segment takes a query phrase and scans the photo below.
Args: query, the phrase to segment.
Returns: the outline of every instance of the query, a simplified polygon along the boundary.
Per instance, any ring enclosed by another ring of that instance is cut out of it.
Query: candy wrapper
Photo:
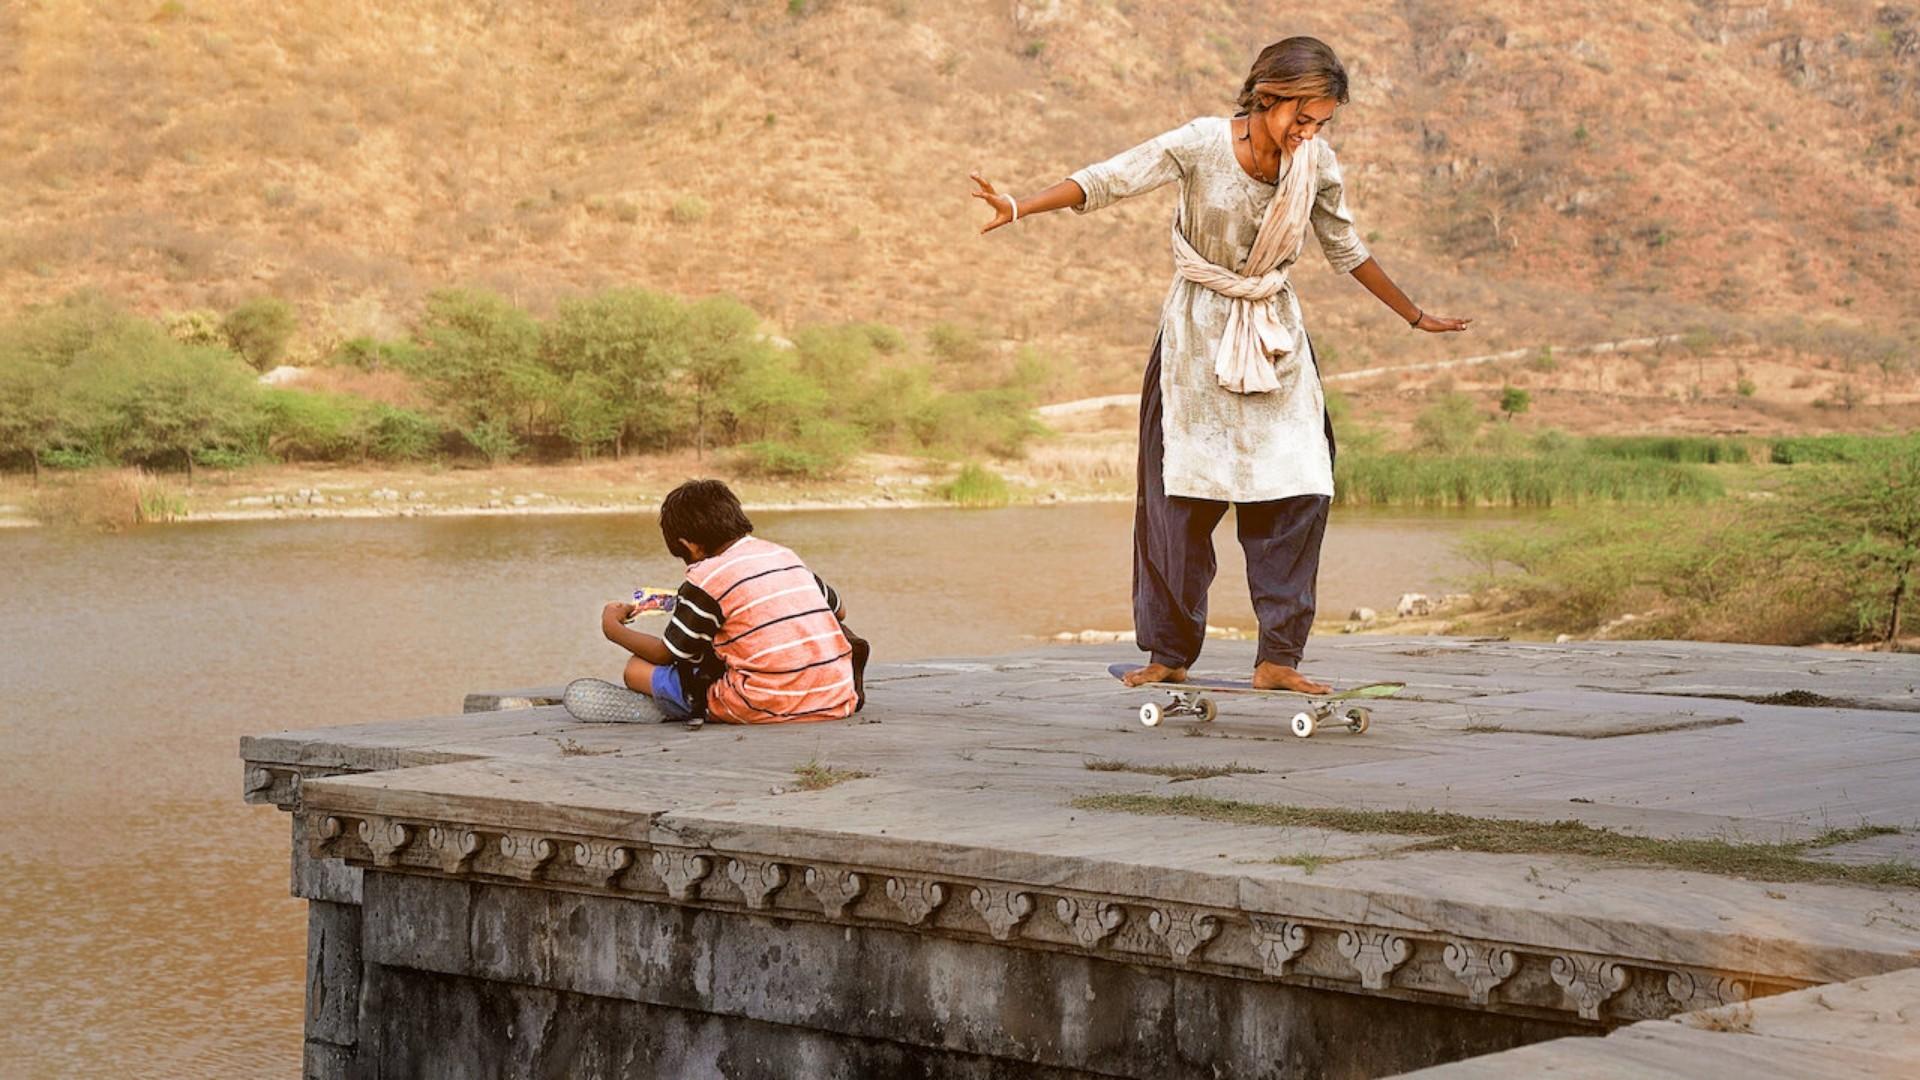
[[[676,603],[676,590],[642,587],[633,592],[634,611],[628,618],[651,612],[672,613]]]

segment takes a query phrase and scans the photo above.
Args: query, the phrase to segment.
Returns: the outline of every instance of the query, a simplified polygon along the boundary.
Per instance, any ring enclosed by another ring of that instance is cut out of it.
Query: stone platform
[[[1307,670],[1338,684],[1404,679],[1407,693],[1376,707],[1368,734],[1288,735],[1284,701],[1225,697],[1216,723],[1143,728],[1105,665],[1137,656],[1127,647],[1065,647],[988,660],[884,664],[869,674],[870,708],[849,722],[759,728],[579,725],[551,704],[553,688],[470,695],[465,714],[244,739],[246,798],[293,812],[293,889],[311,902],[308,1075],[949,1076],[1378,1076],[1920,964],[1920,890],[1748,880],[1558,856],[1415,850],[1420,838],[1077,810],[1075,796],[1106,793],[1189,794],[1259,803],[1460,813],[1541,821],[1572,819],[1636,835],[1781,841],[1866,822],[1906,830],[1819,853],[1840,861],[1920,860],[1920,657],[1672,643],[1546,645],[1354,636],[1314,640]],[[1234,764],[1247,772],[1198,780],[1086,767],[1091,760],[1137,768]],[[1199,670],[1235,677],[1252,666],[1249,646],[1214,642]],[[821,790],[802,789],[813,765],[868,774]]]

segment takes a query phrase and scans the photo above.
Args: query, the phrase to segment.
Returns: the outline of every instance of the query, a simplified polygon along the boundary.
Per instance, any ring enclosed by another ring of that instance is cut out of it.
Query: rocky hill
[[[1468,340],[1411,335],[1356,287],[1315,265],[1301,276],[1318,337],[1336,367],[1705,327],[1798,327],[1912,340],[1919,303],[1920,13],[1909,5],[1830,0],[1658,0],[1623,6],[1556,0],[1378,0],[1289,11],[1251,2],[927,0],[516,4],[498,0],[283,0],[12,0],[0,6],[0,308],[10,309],[97,285],[150,312],[227,305],[267,292],[296,302],[311,346],[351,334],[398,332],[432,287],[479,283],[535,308],[607,283],[740,296],[783,329],[818,320],[874,319],[914,329],[955,321],[1069,358],[1088,393],[1125,388],[1135,376],[1168,275],[1165,192],[1093,217],[1056,215],[981,239],[967,170],[1026,191],[1196,115],[1225,112],[1257,47],[1292,32],[1321,35],[1344,55],[1355,90],[1329,134],[1349,169],[1352,203],[1382,262],[1428,307],[1481,320]]]

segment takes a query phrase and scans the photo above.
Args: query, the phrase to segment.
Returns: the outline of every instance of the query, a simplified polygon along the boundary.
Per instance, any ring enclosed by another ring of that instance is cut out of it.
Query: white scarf
[[[1235,393],[1266,393],[1282,388],[1297,372],[1296,341],[1280,319],[1280,294],[1289,287],[1288,274],[1278,265],[1299,256],[1309,221],[1317,175],[1319,139],[1304,141],[1300,153],[1283,159],[1284,175],[1270,202],[1244,266],[1238,274],[1203,258],[1182,235],[1177,215],[1171,234],[1176,271],[1184,278],[1231,300],[1228,317],[1215,356],[1215,373],[1221,386]]]

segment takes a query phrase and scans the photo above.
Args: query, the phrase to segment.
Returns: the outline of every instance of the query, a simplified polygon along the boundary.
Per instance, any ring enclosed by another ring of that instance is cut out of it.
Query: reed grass
[[[1660,460],[1610,458],[1573,454],[1505,457],[1488,455],[1420,455],[1400,453],[1350,454],[1339,456],[1336,469],[1336,500],[1342,504],[1447,507],[1499,506],[1537,508],[1594,503],[1643,503],[1702,502],[1724,494],[1722,482],[1698,466]]]
[[[1790,465],[1811,464],[1847,464],[1860,462],[1899,443],[1914,440],[1914,435],[1884,436],[1841,434],[1786,437],[1773,440],[1769,457],[1774,464]]]
[[[1656,435],[1652,436],[1592,436],[1581,441],[1581,448],[1588,454],[1600,457],[1627,460],[1647,460],[1694,464],[1743,464],[1752,461],[1752,449],[1745,440],[1729,437]]]

